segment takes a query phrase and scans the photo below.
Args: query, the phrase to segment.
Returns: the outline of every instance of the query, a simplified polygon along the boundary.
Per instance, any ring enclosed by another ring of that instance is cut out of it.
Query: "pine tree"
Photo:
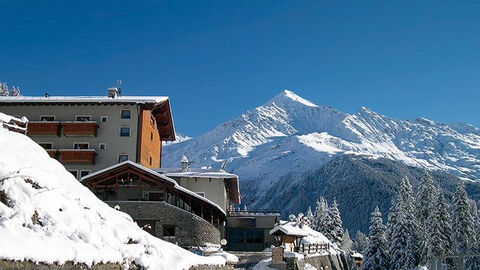
[[[331,222],[328,229],[330,233],[329,234],[331,238],[329,238],[332,242],[338,244],[336,245],[340,245],[342,242],[344,233],[342,223],[340,212],[336,200],[334,200],[333,205],[329,209],[330,220]]]
[[[474,223],[475,238],[473,241],[472,245],[470,246],[469,253],[474,254],[480,254],[480,231],[479,233],[480,225],[480,219],[478,211],[477,205],[473,200],[471,203],[472,215]],[[467,270],[476,270],[480,269],[480,257],[468,257],[465,264]]]
[[[428,232],[425,230],[430,227],[428,227],[426,222],[432,222],[430,219],[432,212],[434,208],[434,204],[436,189],[434,185],[433,181],[431,177],[427,171],[425,171],[425,174],[421,183],[419,186],[417,194],[417,214],[419,227],[420,239],[421,251],[420,256],[420,260],[422,263],[426,263],[426,260],[428,251],[427,240],[427,236]]]
[[[312,212],[311,207],[308,207],[307,213],[305,217],[308,220],[310,228],[311,227],[313,227],[314,219],[313,213]]]
[[[389,263],[390,259],[387,250],[387,245],[385,237],[385,227],[383,224],[382,215],[377,206],[373,212],[371,216],[369,242],[368,246],[365,253],[363,266],[362,269],[371,270],[382,270],[389,269]]]
[[[323,197],[320,197],[318,201],[317,202],[317,206],[315,210],[314,217],[314,228],[315,230],[320,232],[325,235],[328,239],[332,239],[331,236],[331,223],[332,225],[331,217],[329,213],[329,209],[327,200]]]
[[[401,183],[400,189],[396,203],[392,207],[389,216],[388,231],[390,234],[389,250],[393,269],[413,269],[418,265],[419,261],[420,237],[419,228],[416,217],[414,208],[415,202],[413,195],[412,188],[407,178],[404,178]]]
[[[355,237],[354,243],[352,247],[353,250],[355,250],[360,253],[364,253],[365,252],[369,242],[365,234],[360,231],[357,231]]]
[[[465,253],[469,251],[473,244],[475,239],[474,222],[471,212],[471,208],[468,201],[468,197],[462,183],[457,188],[453,198],[453,212],[452,227],[456,229],[453,230],[453,240],[454,244],[455,252],[460,253]]]
[[[352,249],[353,245],[353,241],[350,236],[349,233],[348,229],[346,229],[343,236],[343,239],[340,245],[340,248],[346,252],[348,254],[350,254],[350,252]]]
[[[451,217],[448,211],[450,207],[447,203],[443,194],[443,190],[439,190],[437,195],[436,208],[438,211],[438,221],[440,229],[442,236],[442,242],[443,242],[442,246],[444,254],[450,254],[452,250],[452,236]]]

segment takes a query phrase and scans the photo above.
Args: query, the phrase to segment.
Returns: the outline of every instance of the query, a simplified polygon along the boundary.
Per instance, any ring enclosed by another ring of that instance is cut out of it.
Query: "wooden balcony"
[[[72,122],[62,122],[63,132],[64,136],[80,136],[95,137],[97,134],[97,130],[98,126],[96,122],[92,121],[85,122],[79,121],[74,121]]]
[[[63,164],[95,164],[95,159],[96,153],[94,149],[59,149],[60,157],[59,161]]]
[[[39,135],[60,136],[60,123],[57,121],[32,121],[28,123],[28,126],[27,135]]]
[[[46,149],[47,152],[51,158],[57,159],[58,157],[58,150],[56,149]]]

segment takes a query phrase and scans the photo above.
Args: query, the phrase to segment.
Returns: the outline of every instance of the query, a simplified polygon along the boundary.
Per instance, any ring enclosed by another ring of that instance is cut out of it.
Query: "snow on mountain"
[[[175,134],[175,141],[170,142],[168,141],[164,141],[163,144],[165,146],[180,143],[191,139],[193,138],[188,136],[177,132]]]
[[[62,264],[68,262],[85,264],[89,266],[100,263],[120,263],[126,268],[133,263],[147,269],[188,269],[195,264],[225,264],[225,259],[219,256],[209,257],[201,257],[179,247],[154,237],[139,228],[127,214],[113,209],[101,201],[69,173],[58,161],[51,159],[45,150],[26,136],[0,127],[0,260],[14,260],[38,262],[49,264]],[[9,119],[4,114],[0,113],[0,120]]]
[[[478,128],[464,124],[448,125],[423,118],[411,120],[396,120],[362,107],[356,114],[348,114],[327,106],[319,106],[286,89],[265,104],[247,112],[236,118],[221,124],[211,131],[199,137],[180,144],[166,146],[164,150],[164,163],[166,167],[177,166],[182,155],[187,155],[193,166],[219,166],[224,160],[228,161],[227,170],[240,176],[241,181],[245,181],[254,186],[257,194],[243,194],[255,197],[263,192],[268,185],[285,175],[299,175],[312,170],[317,169],[338,155],[349,154],[362,155],[377,158],[382,157],[403,162],[409,165],[430,169],[438,169],[460,177],[476,180],[480,180],[480,132]]]

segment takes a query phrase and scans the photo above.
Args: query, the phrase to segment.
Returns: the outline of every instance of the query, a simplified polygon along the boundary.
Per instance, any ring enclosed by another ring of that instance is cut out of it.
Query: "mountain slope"
[[[248,192],[242,191],[243,197],[255,207],[269,207],[269,204],[259,204],[268,188],[281,178],[288,175],[293,183],[300,176],[319,168],[339,155],[350,154],[401,161],[408,165],[433,170],[440,170],[464,178],[480,180],[480,132],[478,128],[464,124],[447,125],[422,118],[411,120],[397,120],[376,113],[363,107],[355,114],[348,114],[326,106],[319,106],[298,96],[291,91],[285,90],[265,104],[222,124],[198,138],[165,147],[163,164],[167,167],[177,166],[181,155],[187,155],[193,166],[219,166],[223,161],[228,160],[227,170],[239,175],[242,182],[252,188]]]

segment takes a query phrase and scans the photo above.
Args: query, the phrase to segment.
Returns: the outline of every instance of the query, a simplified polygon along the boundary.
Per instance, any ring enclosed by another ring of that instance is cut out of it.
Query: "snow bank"
[[[53,159],[38,145],[26,136],[0,127],[0,259],[15,260],[62,264],[69,261],[76,263],[84,263],[90,266],[99,263],[119,263],[125,266],[134,263],[146,269],[187,269],[193,265],[203,264],[222,265],[227,261],[223,256],[202,257],[154,237],[138,227],[128,215],[113,209],[101,201],[92,193],[75,179],[60,163]]]

